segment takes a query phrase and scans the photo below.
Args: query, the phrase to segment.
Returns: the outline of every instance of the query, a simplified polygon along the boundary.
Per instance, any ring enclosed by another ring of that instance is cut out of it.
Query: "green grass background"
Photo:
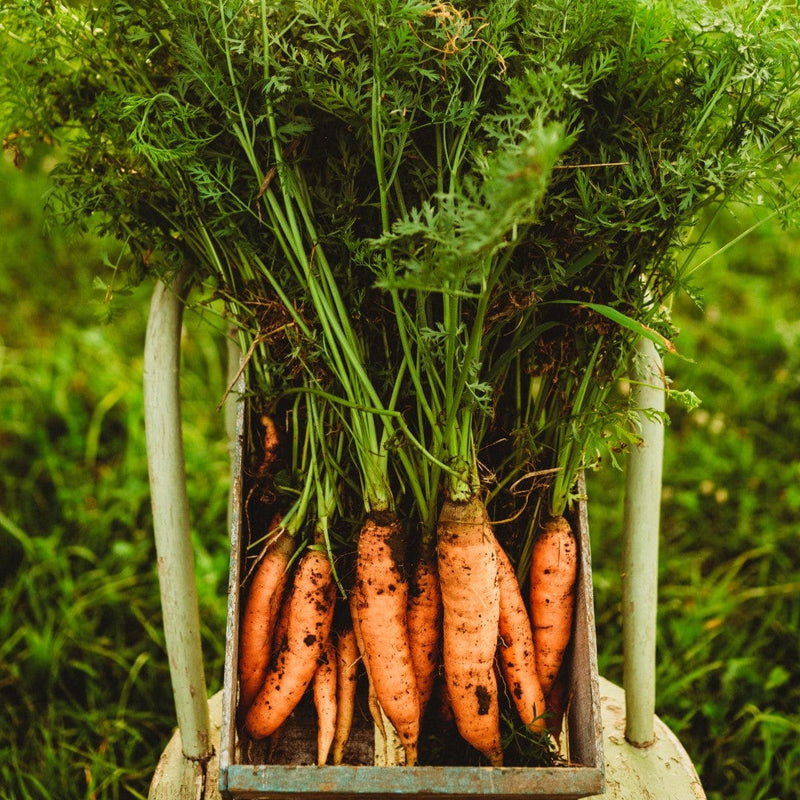
[[[46,230],[40,207],[47,181],[39,168],[18,172],[7,161],[0,164],[0,732],[0,799],[145,798],[152,772],[175,722],[161,624],[145,455],[141,388],[142,354],[149,287],[114,298],[112,324],[101,321],[108,311],[95,279],[112,279],[113,248],[102,242],[70,241],[62,231]],[[800,246],[796,237],[767,224],[754,235],[702,268],[702,308],[682,301],[675,310],[681,359],[669,357],[665,367],[677,388],[691,388],[703,399],[700,408],[690,413],[671,401],[664,474],[658,641],[658,712],[683,741],[712,800],[792,800],[800,787]],[[184,431],[209,692],[217,691],[222,681],[228,552],[225,526],[228,468],[223,416],[215,410],[226,386],[222,339],[210,322],[190,313],[186,318],[183,351]],[[620,548],[622,474],[609,467],[588,476],[601,673],[621,683]],[[730,218],[718,235],[722,242],[753,220]]]

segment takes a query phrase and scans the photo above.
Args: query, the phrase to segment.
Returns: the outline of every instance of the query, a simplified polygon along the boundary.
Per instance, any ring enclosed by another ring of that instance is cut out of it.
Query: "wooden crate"
[[[225,798],[354,798],[364,800],[403,796],[450,799],[480,796],[508,800],[526,798],[564,800],[599,794],[605,790],[590,555],[586,506],[582,503],[574,520],[579,535],[580,559],[575,622],[569,676],[572,697],[566,724],[569,765],[543,768],[462,766],[376,766],[374,730],[364,701],[357,713],[345,766],[316,766],[313,735],[314,711],[307,700],[300,704],[282,733],[278,747],[286,752],[273,752],[268,765],[265,746],[240,739],[236,725],[238,642],[243,555],[243,455],[245,424],[243,402],[237,427],[239,433],[235,462],[239,467],[234,473],[231,524],[231,552],[222,726],[219,759],[220,790]],[[291,758],[291,764],[281,764],[282,758]]]

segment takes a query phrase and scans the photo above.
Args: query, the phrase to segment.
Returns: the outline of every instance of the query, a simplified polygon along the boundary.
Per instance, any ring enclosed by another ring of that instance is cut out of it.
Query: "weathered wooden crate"
[[[575,521],[579,535],[580,561],[576,610],[569,678],[572,697],[566,723],[569,765],[543,768],[462,766],[416,766],[411,768],[376,765],[374,730],[364,701],[356,715],[346,766],[315,766],[314,712],[310,702],[304,701],[293,714],[272,753],[263,744],[249,742],[238,735],[236,721],[240,587],[243,575],[243,451],[245,418],[243,409],[238,422],[238,441],[235,462],[240,467],[234,473],[231,524],[231,556],[222,726],[219,757],[220,791],[226,798],[354,798],[364,800],[403,796],[450,799],[480,796],[508,800],[526,798],[565,800],[599,794],[605,789],[588,526],[585,504],[581,505]]]

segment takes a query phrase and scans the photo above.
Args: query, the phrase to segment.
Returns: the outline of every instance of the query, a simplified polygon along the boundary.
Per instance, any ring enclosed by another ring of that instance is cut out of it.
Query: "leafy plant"
[[[555,470],[550,511],[559,512],[572,498],[575,474],[601,451],[631,440],[626,417],[610,405],[635,335],[667,338],[673,333],[665,310],[675,292],[687,287],[697,241],[688,233],[701,210],[762,190],[782,210],[792,205],[780,172],[795,150],[797,51],[788,16],[778,4],[756,12],[743,3],[716,10],[692,1],[674,9],[622,0],[576,7],[501,1],[469,7],[411,1],[388,4],[122,4],[77,10],[12,4],[4,13],[12,45],[6,96],[12,147],[21,157],[28,139],[64,140],[66,158],[57,168],[58,207],[65,219],[83,226],[92,213],[132,251],[124,266],[133,281],[191,266],[195,282],[222,299],[251,359],[251,388],[269,406],[291,391],[315,392],[336,406],[352,437],[366,507],[394,504],[389,451],[423,519],[432,521],[442,475],[458,497],[479,487],[478,458],[485,437],[528,431],[524,462],[491,464],[502,485],[530,471]],[[353,320],[351,308],[374,299],[376,311]],[[505,401],[510,397],[537,399],[527,411]],[[286,353],[299,365],[285,374]],[[394,365],[376,374],[373,363]]]
[[[292,446],[305,457],[297,483],[281,488],[297,529],[310,539],[319,520],[343,520],[351,531],[365,511],[396,510],[430,534],[440,499],[488,495],[494,518],[513,520],[504,533],[522,573],[540,514],[559,514],[576,499],[577,472],[635,442],[624,395],[616,391],[639,335],[670,349],[676,331],[668,312],[676,294],[699,292],[692,282],[706,234],[696,223],[713,218],[727,202],[762,195],[788,224],[795,203],[786,168],[797,155],[798,42],[796,17],[782,4],[641,3],[630,0],[576,4],[494,0],[480,3],[378,2],[105,3],[90,8],[16,1],[3,7],[0,25],[7,41],[1,97],[7,145],[19,163],[34,143],[58,142],[62,147],[51,206],[63,221],[112,235],[127,248],[115,263],[129,284],[189,270],[202,311],[235,326],[247,365],[249,399],[267,412],[293,410]]]
[[[770,209],[734,207],[718,217],[701,257],[717,252],[725,242],[760,222],[749,238],[706,262],[700,306],[683,297],[672,309],[683,359],[666,357],[665,362],[677,383],[694,387],[702,404],[691,412],[668,400],[671,423],[666,436],[659,585],[657,711],[676,733],[696,763],[708,798],[791,796],[797,774],[792,733],[797,724],[797,698],[788,679],[798,612],[794,589],[797,580],[793,488],[797,474],[792,432],[797,424],[792,399],[796,390],[790,367],[797,355],[797,340],[787,333],[796,317],[790,288],[796,283],[798,236],[769,220]],[[621,648],[618,587],[621,491],[612,471],[602,469],[588,474],[595,588],[602,673],[613,680],[621,681]]]
[[[58,229],[43,237],[40,204],[48,183],[32,158],[25,173],[2,164],[0,212],[7,266],[0,281],[3,378],[0,382],[3,480],[1,512],[25,533],[53,540],[28,558],[1,522],[0,608],[6,609],[0,706],[9,719],[37,710],[24,737],[10,724],[2,725],[3,790],[8,797],[86,798],[90,773],[97,798],[144,797],[155,765],[174,724],[160,630],[157,591],[153,574],[137,374],[147,297],[140,292],[112,303],[118,315],[113,326],[98,327],[93,320],[105,310],[91,284],[94,275],[107,275],[100,256],[104,246],[85,239],[77,251]],[[704,266],[700,307],[687,299],[677,301],[671,313],[681,358],[665,357],[676,384],[693,386],[703,403],[691,413],[671,401],[665,465],[660,582],[658,712],[676,732],[700,771],[707,795],[714,800],[790,797],[798,781],[796,632],[798,625],[796,534],[797,495],[795,366],[800,350],[795,332],[798,239],[771,219]],[[225,622],[221,598],[227,575],[224,509],[228,473],[214,409],[224,387],[217,345],[206,324],[188,315],[184,347],[187,414],[184,429],[193,513],[201,516],[197,546],[209,682],[213,690],[221,681]],[[620,482],[614,468],[587,473],[601,675],[620,682],[619,577]],[[70,645],[51,666],[57,691],[42,697],[40,683],[29,680],[19,621],[28,629],[48,629]],[[129,388],[101,426],[101,478],[83,467],[89,420],[100,399],[122,382]],[[700,260],[770,213],[764,206],[750,212],[735,207],[719,216]],[[78,584],[84,590],[120,580],[121,570],[137,582],[123,592],[109,591],[88,621],[72,613],[55,618],[59,608],[70,608]],[[60,686],[68,654],[88,667],[79,674],[92,705],[66,707]],[[126,627],[134,633],[129,643],[115,642],[115,661],[108,661],[102,648],[84,649],[76,659],[75,640],[87,648],[95,638],[110,642]],[[64,398],[74,395],[75,375],[83,375],[85,412],[63,418]],[[69,478],[69,493],[62,502],[43,504],[53,485]],[[124,705],[120,690],[131,667],[147,655]],[[65,540],[98,554],[88,560],[59,545]],[[120,450],[126,440],[124,471],[105,458]],[[29,593],[36,599],[37,616],[30,615]],[[84,502],[96,498],[91,514]]]

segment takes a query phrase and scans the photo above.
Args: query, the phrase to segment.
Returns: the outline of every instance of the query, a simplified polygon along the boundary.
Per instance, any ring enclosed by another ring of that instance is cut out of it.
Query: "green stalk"
[[[384,248],[390,296],[396,322],[396,329],[400,342],[403,355],[402,368],[407,371],[414,388],[417,408],[432,430],[436,430],[434,411],[427,397],[427,391],[423,386],[417,358],[413,354],[407,328],[408,315],[395,284],[396,276],[394,258],[391,248],[388,243]],[[380,113],[382,73],[380,62],[373,57],[373,71],[371,121],[372,147],[379,198],[382,232],[387,235],[390,229],[389,190],[400,164],[400,159],[394,166],[391,179],[386,179],[384,146],[385,132],[382,127]],[[429,519],[435,516],[436,493],[429,476],[423,476],[422,483],[418,476],[420,470],[428,472],[428,461],[417,461],[410,467],[406,464],[406,476],[412,486],[423,518]],[[400,387],[398,383],[395,390],[395,400]],[[376,41],[377,34],[373,29],[373,40]],[[423,489],[423,482],[427,488]]]
[[[582,376],[566,416],[557,409],[553,417],[556,421],[556,465],[559,469],[554,478],[551,489],[549,509],[551,516],[559,516],[565,512],[573,488],[579,472],[583,465],[586,442],[580,437],[583,430],[582,418],[592,412],[592,408],[586,409],[586,398],[594,379],[594,369],[604,339],[601,335],[595,345],[590,358],[584,369]],[[570,378],[569,385],[573,382]]]
[[[318,408],[318,403],[313,394],[307,395],[308,423],[311,447],[311,460],[316,465],[314,481],[317,514],[314,530],[314,546],[324,548],[330,561],[334,577],[343,597],[347,595],[337,572],[336,563],[331,538],[331,526],[338,509],[339,490],[337,476],[343,453],[343,438],[340,434],[336,436],[333,449],[329,442],[331,429],[324,413],[325,409]]]
[[[286,179],[288,169],[279,145],[275,115],[271,102],[267,100],[266,116],[273,146],[273,152],[282,190],[283,204],[281,228],[303,274],[302,281],[310,296],[322,328],[327,352],[333,370],[352,405],[350,425],[362,470],[364,485],[364,502],[367,510],[389,510],[393,504],[388,477],[388,455],[382,448],[376,425],[376,415],[359,410],[366,404],[382,409],[381,400],[366,372],[359,343],[350,325],[348,312],[340,296],[336,280],[317,237],[310,207],[310,199],[303,189],[302,177],[296,170],[294,176],[298,190],[292,191],[292,182]],[[266,2],[261,1],[262,29],[266,48],[268,40]],[[322,281],[316,279],[313,266],[305,248],[307,239],[314,243],[312,253]],[[265,53],[264,62],[265,80],[269,78],[268,61]]]
[[[472,325],[460,368],[455,372],[452,365],[456,365],[455,332],[461,324],[461,301],[448,295],[442,296],[445,307],[444,321],[445,329],[454,333],[447,338],[448,347],[446,369],[443,438],[457,460],[458,477],[451,477],[448,484],[450,500],[467,500],[479,489],[476,444],[474,437],[474,408],[472,403],[464,400],[472,367],[480,362],[484,325],[491,297],[499,272],[490,268],[489,275],[482,285]]]
[[[319,466],[314,456],[314,438],[315,432],[308,423],[303,431],[294,423],[290,428],[292,435],[290,464],[292,473],[301,475],[301,484],[295,500],[282,515],[281,527],[286,534],[296,539],[306,526],[312,501],[315,494]],[[301,402],[307,398],[299,393],[293,406],[293,419],[298,419],[301,409]]]

